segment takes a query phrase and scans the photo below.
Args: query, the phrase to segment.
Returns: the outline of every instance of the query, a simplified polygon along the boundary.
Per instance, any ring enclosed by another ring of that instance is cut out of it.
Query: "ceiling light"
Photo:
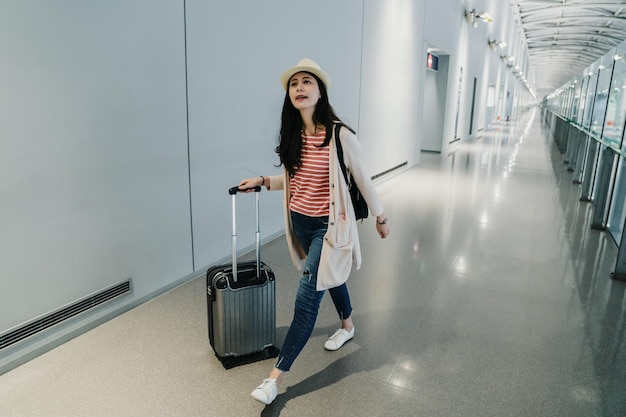
[[[478,19],[479,18],[485,22],[492,22],[493,20],[491,16],[487,13],[483,11],[482,11],[477,14]]]
[[[507,47],[507,45],[504,41],[500,41],[492,40],[493,41],[488,41],[488,44],[491,49],[495,51],[496,47],[505,48]]]
[[[475,29],[477,26],[477,19],[481,20],[485,22],[492,22],[492,19],[493,20],[489,14],[483,11],[478,12],[474,9],[470,10],[466,10],[465,13],[465,17],[467,22],[471,24]]]

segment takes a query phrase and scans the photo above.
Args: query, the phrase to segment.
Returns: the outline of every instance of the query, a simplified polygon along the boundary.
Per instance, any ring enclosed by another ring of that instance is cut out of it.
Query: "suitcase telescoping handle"
[[[232,263],[233,281],[237,283],[237,259],[236,226],[236,194],[242,191],[253,190],[255,193],[256,229],[255,235],[256,239],[256,276],[257,278],[261,276],[260,271],[260,267],[261,263],[260,258],[260,221],[259,198],[261,187],[259,186],[253,188],[241,190],[238,186],[229,188],[229,193],[232,198],[232,232],[231,236],[232,256]]]

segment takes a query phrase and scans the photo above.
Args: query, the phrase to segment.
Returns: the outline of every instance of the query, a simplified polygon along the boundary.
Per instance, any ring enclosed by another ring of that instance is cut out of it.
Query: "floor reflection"
[[[458,387],[478,381],[486,385],[486,396],[497,396],[508,404],[544,400],[544,407],[529,407],[518,415],[626,415],[625,362],[621,347],[624,336],[624,283],[609,278],[617,255],[615,244],[605,232],[591,229],[592,203],[580,201],[579,186],[572,181],[572,173],[533,112],[529,112],[522,123],[501,126],[472,141],[456,143],[444,154],[423,153],[421,165],[381,187],[387,201],[393,202],[394,238],[388,245],[376,245],[377,255],[396,259],[390,269],[376,268],[374,274],[386,274],[392,284],[367,295],[373,306],[402,305],[420,315],[415,321],[415,350],[399,342],[394,367],[388,371],[388,384],[417,392],[439,393],[446,387],[455,389],[458,400],[470,402],[477,391]],[[372,250],[368,241],[363,250]]]

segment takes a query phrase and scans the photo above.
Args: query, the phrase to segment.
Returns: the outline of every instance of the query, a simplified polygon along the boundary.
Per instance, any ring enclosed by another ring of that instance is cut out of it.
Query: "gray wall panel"
[[[0,237],[0,329],[6,329],[131,276],[135,286],[134,298],[141,298],[191,271],[189,202],[186,133],[183,7],[179,1],[135,1],[130,2],[30,1],[4,1],[0,13],[0,49],[3,63],[0,67],[0,135],[2,142],[0,157],[1,232]]]

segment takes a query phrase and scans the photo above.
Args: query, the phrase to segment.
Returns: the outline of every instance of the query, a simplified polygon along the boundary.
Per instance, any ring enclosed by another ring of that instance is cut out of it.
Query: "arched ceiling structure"
[[[580,78],[584,69],[626,39],[626,0],[512,0],[513,6],[517,8],[528,45],[530,66],[534,74],[537,97],[540,98],[554,91],[572,79]]]

